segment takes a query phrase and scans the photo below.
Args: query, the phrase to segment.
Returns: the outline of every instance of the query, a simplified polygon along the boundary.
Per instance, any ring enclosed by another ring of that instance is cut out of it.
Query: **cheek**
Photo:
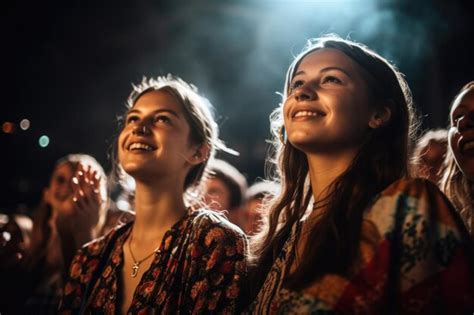
[[[121,133],[120,133],[116,143],[117,147],[117,151],[118,157],[120,160],[123,149],[125,140],[125,138],[126,138],[124,130],[122,130]]]
[[[284,126],[286,127],[287,123],[288,112],[289,110],[289,106],[287,106],[287,102],[286,101],[281,109],[280,107],[279,114],[283,119]]]
[[[460,153],[459,150],[458,144],[459,134],[458,135],[457,130],[455,127],[451,127],[448,132],[448,145],[450,149],[453,153],[456,158],[457,159]]]
[[[448,142],[449,148],[452,152],[454,156],[457,165],[465,176],[471,181],[474,181],[474,156],[467,156],[460,153],[460,149],[458,145],[459,135],[455,127],[451,127],[448,134]]]

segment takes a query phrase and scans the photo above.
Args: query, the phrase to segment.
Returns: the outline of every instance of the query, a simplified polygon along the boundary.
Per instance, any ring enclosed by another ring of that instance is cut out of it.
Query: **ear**
[[[372,114],[368,123],[368,124],[371,129],[375,129],[379,128],[383,126],[389,122],[391,118],[391,110],[389,106],[381,106],[383,107],[376,108]]]
[[[207,144],[204,144],[197,146],[194,153],[191,158],[187,161],[192,165],[196,165],[201,164],[201,163],[209,158],[210,148]]]

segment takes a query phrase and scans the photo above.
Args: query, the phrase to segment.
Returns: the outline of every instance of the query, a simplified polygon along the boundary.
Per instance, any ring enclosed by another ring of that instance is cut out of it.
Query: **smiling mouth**
[[[144,143],[134,142],[135,143],[131,143],[128,147],[128,151],[152,151],[156,150],[156,148],[150,145]]]
[[[326,116],[326,114],[320,111],[319,111],[301,110],[294,113],[293,118],[308,117],[322,117]]]

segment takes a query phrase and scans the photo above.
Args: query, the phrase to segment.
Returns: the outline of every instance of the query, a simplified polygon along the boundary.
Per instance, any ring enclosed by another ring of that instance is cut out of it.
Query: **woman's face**
[[[463,173],[470,181],[474,181],[474,89],[470,89],[465,91],[457,97],[452,107],[450,115],[450,122],[451,124],[448,137],[450,147],[454,155],[457,165]]]
[[[72,202],[73,194],[72,183],[72,179],[74,175],[74,170],[70,163],[65,162],[58,165],[53,172],[50,181],[49,186],[45,189],[44,194],[44,198],[46,202],[52,206],[52,208],[62,212],[67,212],[72,211]]]
[[[367,84],[362,76],[363,69],[350,58],[340,51],[330,48],[325,48],[313,52],[304,57],[297,68],[293,77],[283,109],[285,127],[288,139],[291,144],[305,153],[328,153],[357,148],[360,144],[369,127],[369,122],[372,116]]]
[[[118,150],[119,162],[126,172],[136,179],[155,179],[172,177],[183,181],[190,168],[188,161],[192,161],[197,148],[189,142],[190,128],[181,105],[171,94],[166,91],[160,90],[147,92],[138,98],[132,109],[128,113],[125,120],[125,125],[119,136],[118,143]]]

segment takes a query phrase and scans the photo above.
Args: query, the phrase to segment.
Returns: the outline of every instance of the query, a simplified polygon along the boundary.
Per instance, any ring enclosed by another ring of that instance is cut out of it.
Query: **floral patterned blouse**
[[[242,279],[246,272],[246,261],[247,240],[242,231],[218,214],[207,210],[190,211],[166,233],[149,269],[144,273],[135,291],[128,314],[195,314],[210,313],[229,314],[234,313]],[[70,278],[65,284],[63,297],[59,310],[61,314],[77,314],[81,307],[86,289],[89,283],[89,293],[84,307],[85,313],[120,314],[120,276],[123,263],[123,246],[131,229],[133,221],[115,229],[105,236],[89,243],[79,250],[70,267]],[[98,274],[96,270],[107,247],[110,254]],[[115,244],[107,245],[115,240]],[[93,281],[95,271],[97,275]]]
[[[296,242],[296,235],[301,226],[300,222],[294,225],[291,234],[273,265],[249,311],[253,314],[385,314],[389,311],[394,314],[474,314],[474,268],[473,245],[468,234],[454,209],[437,187],[425,180],[400,180],[392,184],[378,196],[364,214],[360,247],[360,261],[354,264],[354,274],[348,278],[335,274],[327,274],[300,292],[286,289],[283,284],[287,271],[287,264]],[[399,246],[394,246],[394,240],[398,240]]]

